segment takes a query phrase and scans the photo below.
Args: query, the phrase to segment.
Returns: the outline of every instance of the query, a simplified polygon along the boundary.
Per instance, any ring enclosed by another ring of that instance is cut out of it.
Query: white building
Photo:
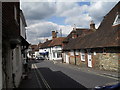
[[[62,42],[64,39],[64,37],[57,37],[57,32],[53,31],[52,32],[52,40],[45,40],[47,41],[43,43],[39,51],[45,58],[46,56],[46,59],[51,60],[61,61],[62,59]]]

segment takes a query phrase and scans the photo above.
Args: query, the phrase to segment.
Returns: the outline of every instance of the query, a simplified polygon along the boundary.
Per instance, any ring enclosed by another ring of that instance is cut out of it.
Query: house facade
[[[67,63],[78,65],[81,67],[86,67],[103,70],[118,71],[119,71],[120,59],[120,42],[119,44],[120,36],[120,17],[119,19],[120,13],[120,9],[119,11],[120,5],[120,1],[104,18],[99,27],[97,30],[95,28],[92,33],[82,36],[83,37],[78,36],[78,37],[73,39],[69,38],[66,38],[67,40],[63,42],[64,47],[63,48],[64,55],[63,53],[64,60],[63,61]],[[90,28],[91,30],[94,25],[94,24],[95,23],[91,22]],[[71,34],[67,36],[70,37],[68,36],[73,35]]]
[[[24,32],[26,31],[22,29],[25,28],[26,24],[25,26],[25,21],[23,20],[24,18],[22,11],[20,9],[20,3],[18,2],[2,2],[2,88],[15,88],[19,86],[21,79],[23,71],[23,55],[25,55],[24,51],[26,50],[29,44],[26,40],[23,35],[25,35],[26,34],[22,34],[21,31],[25,31]]]
[[[59,38],[54,38],[49,45],[49,50],[48,48],[49,52],[49,60],[54,60],[61,61],[62,59],[62,42],[64,39],[64,37],[57,37]]]
[[[62,41],[66,38],[62,37],[57,37],[57,32],[53,31],[52,32],[52,40],[46,40],[46,42],[44,42],[41,46],[40,50],[39,51],[41,54],[42,55],[48,60],[54,60],[61,61],[62,59]]]

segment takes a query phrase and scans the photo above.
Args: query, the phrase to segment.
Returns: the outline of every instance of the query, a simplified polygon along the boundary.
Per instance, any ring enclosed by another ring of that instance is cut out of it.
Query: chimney
[[[46,43],[48,40],[49,39],[46,39]]]
[[[93,20],[92,20],[90,24],[90,28],[92,31],[96,31],[95,24]]]
[[[52,32],[52,39],[57,38],[57,32],[53,31]]]
[[[74,26],[73,30],[76,31],[76,24],[74,24]]]

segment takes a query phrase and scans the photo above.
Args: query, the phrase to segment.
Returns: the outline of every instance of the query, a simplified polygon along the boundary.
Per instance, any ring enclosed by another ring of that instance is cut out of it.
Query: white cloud
[[[97,23],[99,23],[108,12],[115,6],[116,2],[105,2],[97,1],[99,2],[92,3],[90,7],[89,8],[89,12],[88,12],[92,19]]]
[[[55,3],[52,3],[48,2],[50,3],[46,2],[41,2],[43,3],[39,2],[24,2],[20,4],[22,4],[22,6],[21,7],[25,15],[26,19],[33,20],[41,20],[47,18],[51,16],[55,13],[56,9],[55,6],[56,8]]]
[[[58,30],[62,29],[63,36],[64,35],[66,35],[70,33],[72,29],[72,27],[70,26],[59,25],[51,22],[41,21],[43,22],[36,23],[32,25],[31,25],[28,27],[26,28],[28,29],[27,32],[27,38],[28,36],[27,40],[31,43],[35,43],[34,44],[39,42],[39,41],[43,42],[43,40],[48,39],[46,38],[51,39],[51,37],[52,33],[51,33],[54,29],[55,31]],[[58,31],[59,36],[60,34],[60,32]]]
[[[43,39],[47,38],[51,39],[51,31],[54,30],[58,30],[62,29],[62,33],[65,35],[69,34],[72,29],[71,25],[76,24],[77,27],[88,28],[89,28],[90,21],[93,20],[95,21],[97,27],[98,27],[100,23],[103,18],[114,6],[117,2],[100,2],[103,0],[97,0],[99,1],[93,0],[94,1],[90,2],[90,5],[85,5],[79,6],[79,4],[75,2],[41,2],[36,2],[38,3],[32,2],[31,3],[25,2],[27,3],[23,2],[22,4],[22,8],[26,17],[28,25],[28,32],[27,30],[28,41],[30,41],[32,43],[38,43],[38,41],[45,40]],[[43,20],[52,16],[63,17],[65,17],[65,24],[69,24],[67,25],[59,25],[56,23],[48,22]],[[85,1],[87,0],[83,0]]]

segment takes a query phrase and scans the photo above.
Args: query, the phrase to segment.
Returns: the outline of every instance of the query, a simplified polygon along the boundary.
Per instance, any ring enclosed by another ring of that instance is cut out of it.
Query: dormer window
[[[120,15],[118,13],[113,24],[113,26],[118,25],[120,24]]]

